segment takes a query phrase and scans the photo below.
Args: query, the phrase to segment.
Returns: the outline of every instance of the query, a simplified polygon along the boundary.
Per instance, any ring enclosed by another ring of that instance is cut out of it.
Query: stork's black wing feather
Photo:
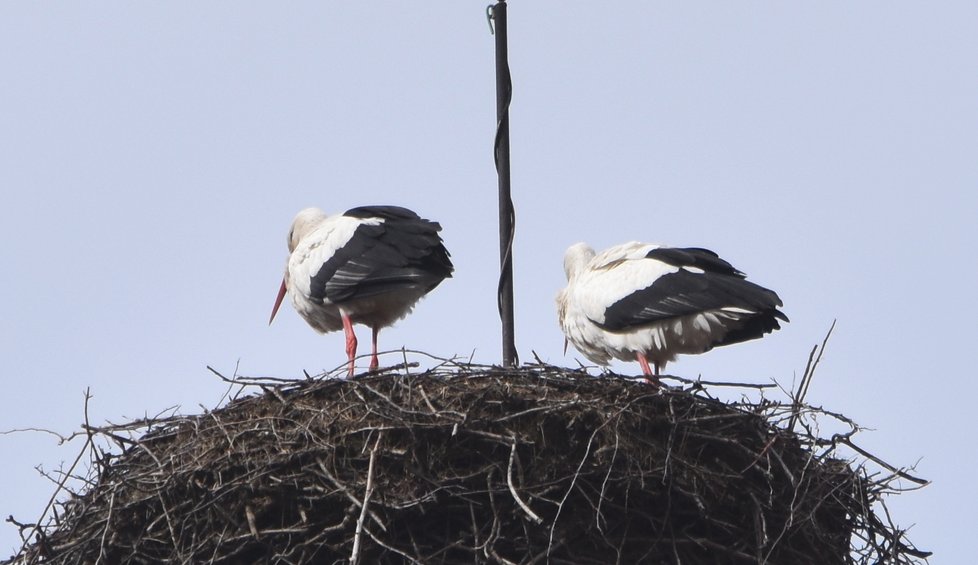
[[[779,328],[777,320],[787,321],[787,317],[777,309],[783,303],[776,293],[746,280],[744,274],[710,250],[699,248],[658,248],[649,252],[647,257],[681,268],[676,272],[664,275],[652,282],[648,287],[637,290],[606,308],[604,319],[600,326],[610,331],[622,331],[674,318],[722,308],[737,308],[757,313],[749,317],[757,319],[758,330]]]
[[[450,277],[453,271],[450,255],[438,233],[442,229],[438,223],[423,219],[411,210],[394,206],[369,206],[351,209],[344,215],[359,218],[383,218],[383,222],[376,225],[363,224],[356,228],[353,236],[326,261],[311,281],[311,297],[315,299],[325,298],[334,303],[379,295],[407,288],[421,288],[425,292],[432,290],[444,279]]]
[[[707,273],[695,273],[682,270],[661,277],[648,287],[635,291],[606,308],[604,321],[599,325],[611,331],[620,331],[676,317],[723,308],[737,308],[759,312],[770,311],[778,318],[788,321],[777,308],[783,304],[776,293],[741,278]]]
[[[692,267],[710,272],[735,276],[744,278],[744,274],[737,270],[729,263],[721,258],[713,251],[702,248],[680,248],[660,247],[650,251],[645,257],[658,260],[676,267]]]

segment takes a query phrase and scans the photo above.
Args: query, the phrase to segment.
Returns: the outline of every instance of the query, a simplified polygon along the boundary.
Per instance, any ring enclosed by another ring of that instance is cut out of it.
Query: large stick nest
[[[18,523],[30,543],[12,560],[18,563],[468,563],[912,563],[925,556],[874,510],[900,471],[873,474],[840,458],[835,448],[851,434],[820,440],[803,421],[800,434],[785,428],[796,408],[771,402],[728,404],[712,398],[699,386],[657,389],[641,381],[539,365],[510,370],[455,364],[412,375],[407,371],[352,379],[248,380],[263,391],[199,416],[173,416],[88,430],[89,446],[106,437],[121,446],[118,453],[90,446],[95,458],[86,487],[69,497],[43,525]]]

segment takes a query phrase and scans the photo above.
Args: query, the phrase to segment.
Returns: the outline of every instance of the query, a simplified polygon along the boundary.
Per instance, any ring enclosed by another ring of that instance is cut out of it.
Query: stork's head
[[[567,279],[570,280],[574,278],[582,272],[588,263],[595,256],[595,252],[587,243],[580,242],[569,247],[566,251],[564,257],[564,268]]]
[[[323,211],[317,208],[307,208],[302,210],[297,214],[292,223],[287,241],[289,252],[292,253],[296,248],[301,240],[318,226],[327,216]]]
[[[287,240],[287,244],[290,255],[298,247],[299,243],[303,238],[314,230],[327,216],[322,210],[315,208],[307,208],[302,210],[297,214],[292,223]],[[271,314],[269,320],[269,324],[271,324],[287,292],[289,281],[288,259],[287,258],[285,273]]]

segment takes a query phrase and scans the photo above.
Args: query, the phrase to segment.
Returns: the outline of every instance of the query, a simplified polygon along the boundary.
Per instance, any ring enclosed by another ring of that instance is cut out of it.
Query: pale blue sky
[[[410,348],[492,364],[500,355],[495,296],[497,255],[495,175],[490,154],[495,117],[493,50],[482,3],[439,0],[431,2],[198,2],[0,3],[0,242],[5,310],[0,320],[4,402],[0,430],[37,426],[68,434],[82,421],[83,390],[92,388],[91,421],[120,421],[178,405],[188,414],[216,404],[225,387],[204,368],[286,378],[337,366],[344,360],[341,335],[317,336],[289,307],[265,326],[284,266],[288,225],[297,210],[312,205],[336,212],[363,204],[402,204],[440,222],[458,270],[407,319],[381,334],[381,349]],[[894,518],[920,547],[936,551],[935,563],[965,562],[974,511],[975,426],[968,403],[978,394],[972,367],[978,272],[973,253],[978,212],[978,4],[966,1],[616,3],[515,1],[510,4],[510,49],[515,91],[512,113],[513,186],[518,218],[516,253],[517,344],[522,357],[575,366],[573,353],[564,358],[552,300],[563,283],[563,249],[581,239],[598,248],[633,239],[714,249],[759,283],[779,291],[792,322],[772,337],[672,363],[669,371],[692,378],[791,382],[835,318],[839,321],[808,398],[874,429],[857,437],[862,446],[897,465],[912,465],[934,485],[890,500]],[[42,434],[0,435],[0,516],[34,521],[53,489],[33,468],[54,469],[79,449]],[[14,527],[0,523],[0,558],[20,544]]]

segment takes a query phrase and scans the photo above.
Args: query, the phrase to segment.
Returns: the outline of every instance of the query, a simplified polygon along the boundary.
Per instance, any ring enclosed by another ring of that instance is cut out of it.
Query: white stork
[[[648,381],[656,383],[660,371],[679,354],[699,354],[718,346],[759,338],[780,327],[778,320],[789,321],[777,308],[783,304],[776,293],[746,280],[744,275],[710,250],[699,248],[673,248],[638,242],[630,242],[612,247],[598,254],[584,242],[573,245],[565,252],[564,263],[568,284],[557,296],[558,321],[568,341],[592,362],[605,365],[613,358],[625,361],[638,360]]]
[[[270,325],[286,293],[290,295],[294,308],[314,330],[323,333],[344,329],[350,376],[353,374],[357,340],[352,326],[355,322],[372,328],[372,352],[370,371],[378,368],[377,339],[379,331],[410,313],[417,301],[451,275],[453,271],[450,255],[438,234],[441,228],[439,223],[420,218],[414,211],[394,206],[365,206],[351,209],[341,215],[328,216],[317,208],[308,208],[300,211],[294,220],[288,238],[289,255],[284,277],[269,320]]]

